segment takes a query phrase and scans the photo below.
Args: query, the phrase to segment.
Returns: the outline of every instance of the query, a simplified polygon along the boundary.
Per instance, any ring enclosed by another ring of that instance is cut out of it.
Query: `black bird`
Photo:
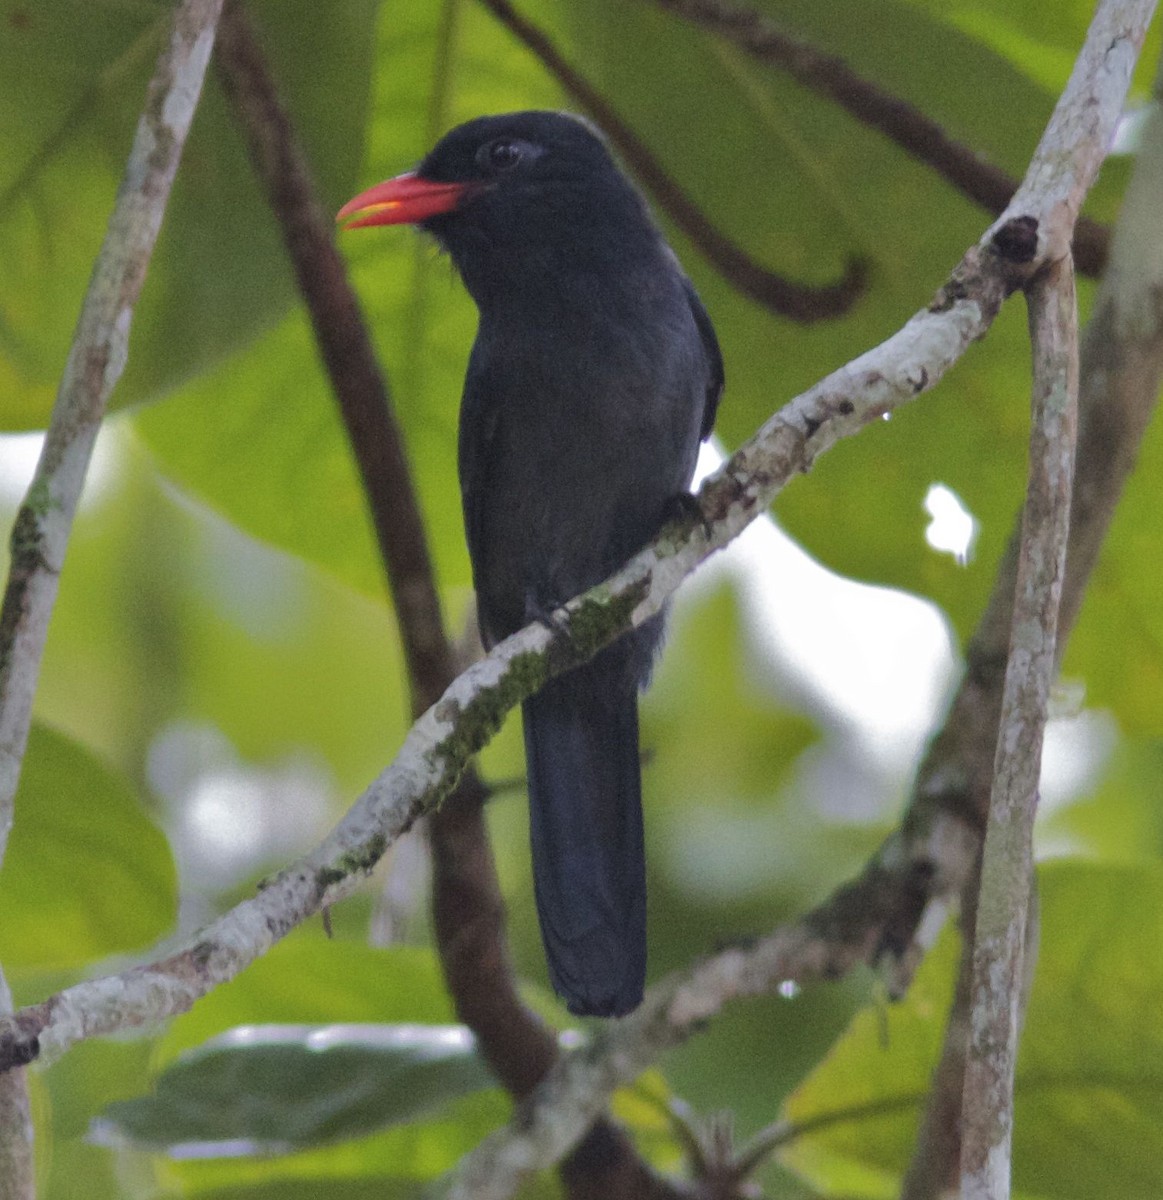
[[[570,114],[535,111],[475,119],[447,133],[415,170],[364,191],[340,211],[350,226],[417,223],[446,249],[479,309],[479,327],[468,366],[460,415],[459,466],[465,522],[484,644],[488,647],[608,576],[655,535],[690,485],[699,444],[711,431],[724,377],[720,350],[708,315],[637,191],[618,168],[594,127]],[[618,1016],[641,1002],[646,962],[646,898],[636,692],[646,684],[662,633],[661,616],[621,638],[589,663],[553,680],[523,705],[535,893],[551,981],[576,1015]]]

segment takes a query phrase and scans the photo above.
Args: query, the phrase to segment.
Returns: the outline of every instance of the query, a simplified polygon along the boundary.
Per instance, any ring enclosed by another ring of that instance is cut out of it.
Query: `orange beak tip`
[[[339,210],[335,220],[347,229],[378,225],[419,223],[432,216],[453,211],[472,188],[470,183],[426,180],[411,172],[377,184],[356,196]]]

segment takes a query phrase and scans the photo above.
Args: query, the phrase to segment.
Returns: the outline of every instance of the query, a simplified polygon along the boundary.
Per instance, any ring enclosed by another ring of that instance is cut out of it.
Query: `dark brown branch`
[[[401,435],[359,306],[332,237],[333,221],[317,197],[308,166],[269,73],[260,43],[240,3],[230,2],[223,15],[216,58],[219,78],[242,124],[253,161],[278,220],[301,294],[308,308],[321,358],[332,384],[367,499],[403,643],[414,715],[435,702],[455,673],[451,653],[444,634],[427,541],[411,481]]]
[[[414,716],[423,712],[438,699],[455,676],[454,656],[443,625],[431,561],[402,438],[360,308],[333,240],[334,223],[317,198],[310,171],[267,65],[259,38],[240,3],[230,0],[223,15],[217,57],[220,78],[244,130],[253,161],[277,217],[359,470],[374,524],[405,653]],[[438,953],[459,1018],[474,1031],[483,1054],[501,1083],[518,1101],[527,1095],[551,1066],[557,1054],[556,1036],[518,998],[505,931],[505,912],[483,817],[485,789],[471,770],[430,819],[434,923]],[[676,1195],[641,1162],[623,1131],[600,1119],[561,1169],[574,1199]]]
[[[652,0],[655,4],[729,41],[759,61],[780,68],[805,87],[832,100],[855,119],[875,129],[937,173],[963,195],[995,215],[1005,210],[1017,187],[1017,180],[963,143],[951,138],[940,125],[909,103],[856,73],[845,61],[781,30],[765,14],[721,0]],[[1106,262],[1110,233],[1104,225],[1083,217],[1076,224],[1073,246],[1077,270],[1092,276],[1100,275]]]
[[[507,0],[480,0],[508,30],[524,43],[564,89],[592,116],[661,209],[672,219],[729,284],[745,295],[784,317],[803,323],[845,315],[865,292],[868,280],[867,264],[863,259],[850,258],[841,277],[836,283],[818,286],[796,283],[763,266],[712,224],[703,211],[668,173],[656,156],[593,85],[565,59],[545,32],[517,12]]]

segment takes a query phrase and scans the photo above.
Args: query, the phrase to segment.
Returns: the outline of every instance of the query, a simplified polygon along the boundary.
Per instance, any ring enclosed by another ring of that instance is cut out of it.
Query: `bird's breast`
[[[688,486],[697,452],[705,376],[694,324],[679,311],[621,311],[608,304],[603,308],[539,313],[537,319],[503,322],[483,318],[466,384],[461,453],[466,520],[480,602],[500,636],[525,623],[531,611],[556,605],[604,578],[657,531],[672,498]]]

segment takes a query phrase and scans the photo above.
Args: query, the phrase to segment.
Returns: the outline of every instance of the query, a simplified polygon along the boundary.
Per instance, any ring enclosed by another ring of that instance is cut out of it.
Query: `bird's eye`
[[[519,163],[524,156],[525,147],[521,142],[509,139],[501,139],[486,144],[478,154],[478,161],[485,167],[494,171],[503,171],[511,169]]]

